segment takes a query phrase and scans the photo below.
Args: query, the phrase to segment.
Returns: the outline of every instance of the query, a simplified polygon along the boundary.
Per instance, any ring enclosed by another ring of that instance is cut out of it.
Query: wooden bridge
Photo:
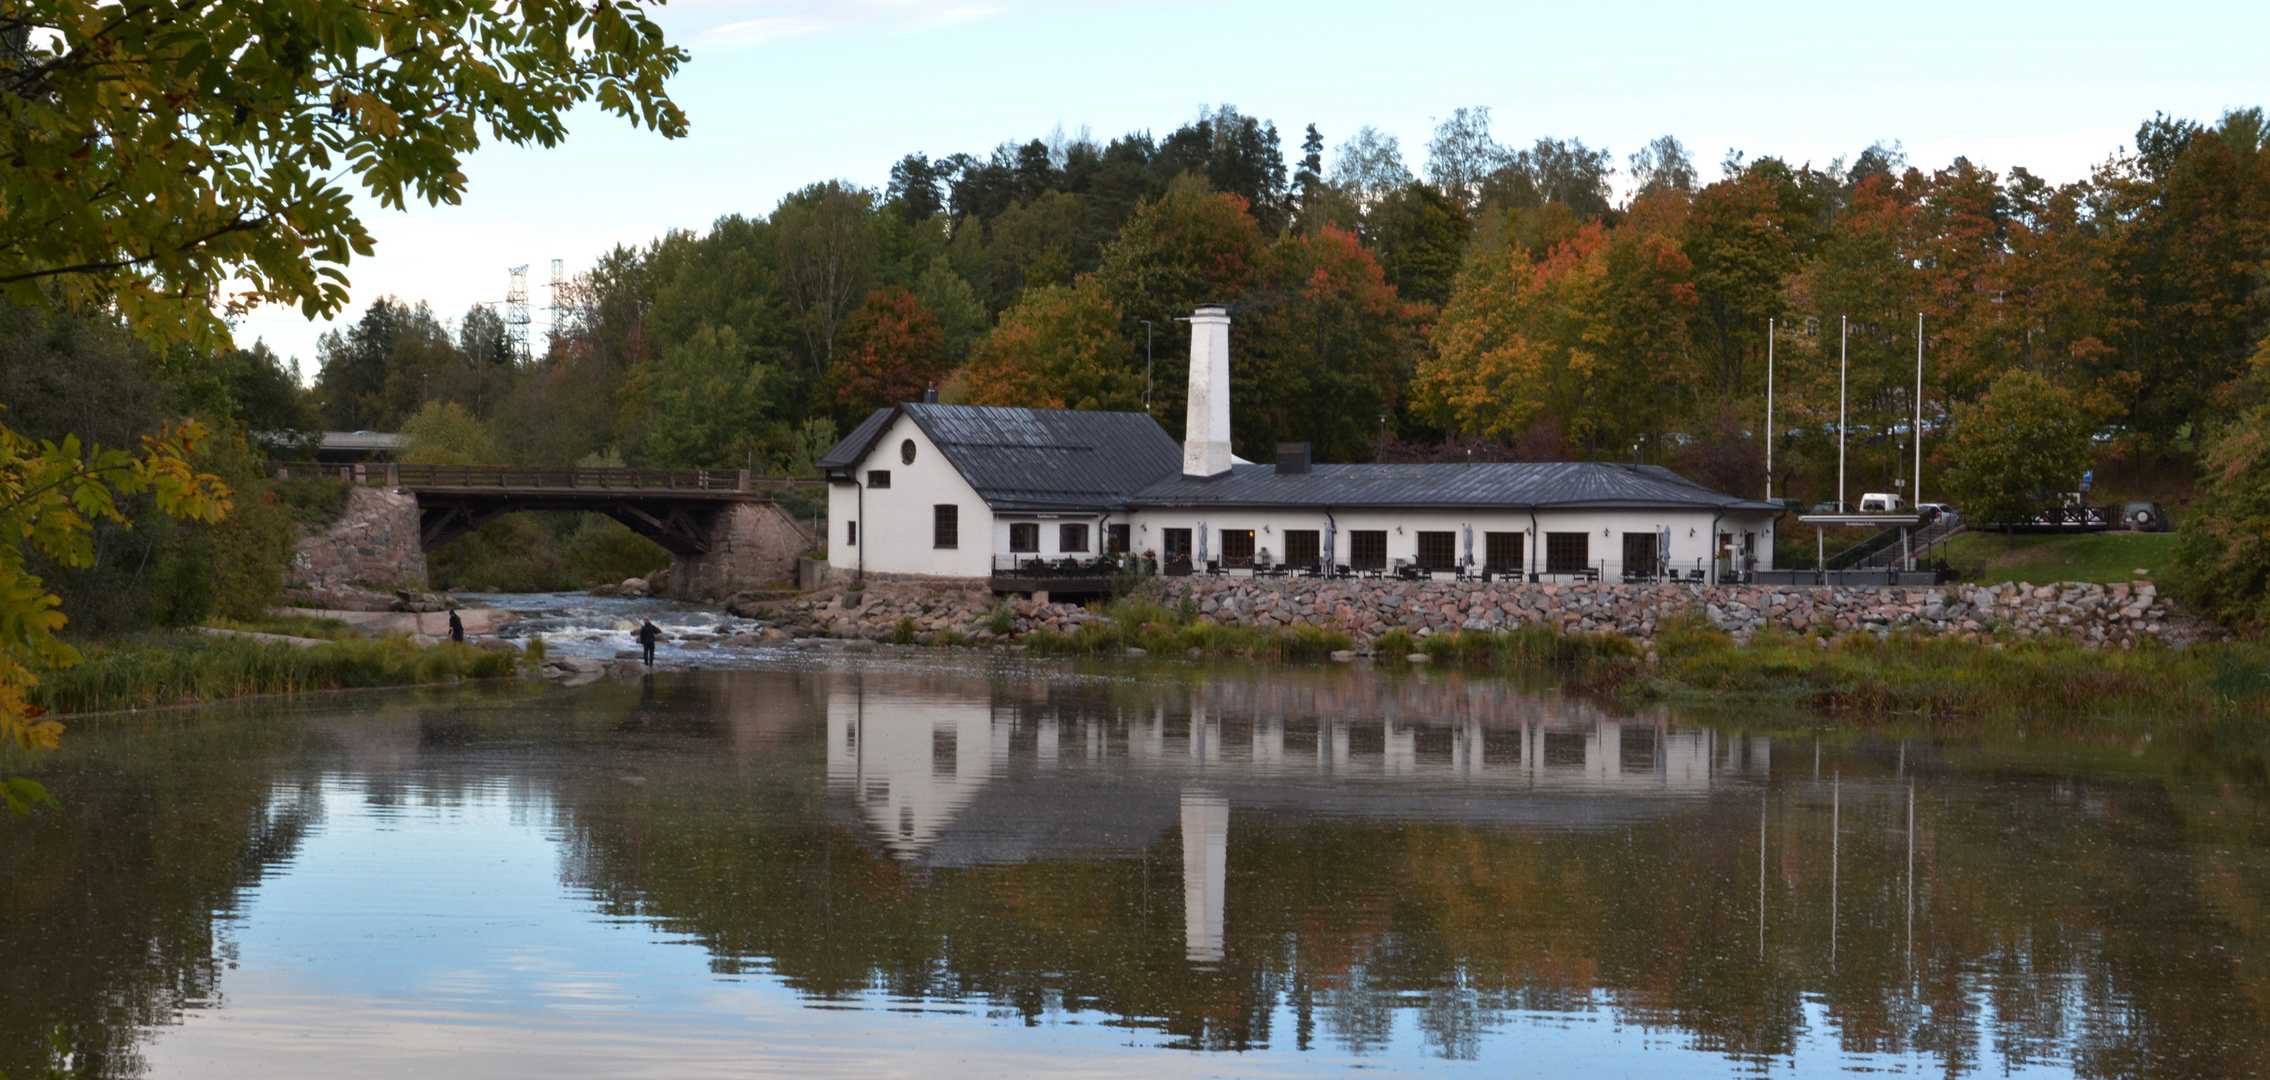
[[[277,467],[279,480],[296,475],[330,475],[352,484],[387,487],[416,496],[420,538],[428,551],[461,537],[506,514],[527,511],[593,512],[608,515],[682,558],[706,556],[718,546],[720,510],[773,503],[777,492],[794,487],[824,487],[824,481],[754,477],[746,470],[417,465],[382,463],[335,465],[308,463]]]

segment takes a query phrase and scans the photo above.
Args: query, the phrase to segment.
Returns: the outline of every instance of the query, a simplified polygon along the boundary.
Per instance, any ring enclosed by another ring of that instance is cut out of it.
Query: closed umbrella
[[[1474,553],[1473,549],[1474,541],[1471,524],[1465,524],[1463,528],[1463,544],[1464,550],[1462,566],[1470,568],[1474,565]]]
[[[1328,522],[1324,535],[1322,549],[1322,563],[1328,571],[1336,562],[1336,524]]]
[[[1208,527],[1204,521],[1199,521],[1196,528],[1197,538],[1197,552],[1196,561],[1198,565],[1203,566],[1209,559]]]

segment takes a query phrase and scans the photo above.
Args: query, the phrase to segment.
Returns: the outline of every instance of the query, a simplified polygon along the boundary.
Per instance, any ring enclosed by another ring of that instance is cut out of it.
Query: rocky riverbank
[[[1193,606],[1200,619],[1230,626],[1289,627],[1299,624],[1347,630],[1361,651],[1380,635],[1399,629],[1420,638],[1463,629],[1498,631],[1542,623],[1571,633],[1613,632],[1650,647],[1659,627],[1675,619],[1699,617],[1744,642],[1768,626],[1828,639],[1857,633],[1885,637],[1896,631],[1979,640],[2011,640],[2049,635],[2104,649],[2125,649],[2147,640],[2178,647],[2216,636],[2215,627],[2180,611],[2150,583],[2033,585],[2019,582],[1984,586],[1799,588],[1748,586],[1488,583],[1193,577],[1157,580],[1149,586],[1163,604]],[[764,618],[794,636],[866,639],[959,640],[980,645],[1046,628],[1064,634],[1103,617],[1079,605],[996,598],[981,586],[945,582],[871,583],[861,591],[830,590],[796,599],[739,603],[735,613]]]

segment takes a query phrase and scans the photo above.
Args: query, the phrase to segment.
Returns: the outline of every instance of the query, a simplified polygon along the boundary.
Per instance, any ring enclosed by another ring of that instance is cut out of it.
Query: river
[[[1943,741],[1813,733],[1805,717],[1632,711],[1445,672],[1052,662],[962,651],[727,650],[689,639],[664,650],[670,671],[585,685],[479,684],[87,718],[28,769],[64,806],[0,824],[0,1072],[20,1080],[61,1064],[100,1077],[1302,1076],[1343,1074],[1516,1076],[1955,1075],[2226,1077],[2270,1075],[2270,815],[2260,736],[2246,732]],[[746,628],[673,605],[563,597],[532,604],[550,646],[611,657],[626,621],[654,613],[681,635]]]

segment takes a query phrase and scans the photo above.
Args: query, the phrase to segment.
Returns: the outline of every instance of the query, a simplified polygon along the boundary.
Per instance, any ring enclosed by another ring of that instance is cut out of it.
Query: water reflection
[[[2270,1068],[2270,826],[2253,732],[2192,746],[1978,745],[1775,738],[1450,679],[1310,671],[1186,684],[1030,671],[876,666],[692,675],[582,688],[432,693],[292,710],[269,706],[89,727],[40,768],[74,813],[0,826],[8,918],[0,926],[0,1071],[36,1075],[59,1024],[88,1074],[308,1073],[308,1044],[356,1047],[322,1068],[604,1075],[716,1057],[719,1071],[870,1072],[910,1067],[945,1041],[1004,1071],[1220,1071],[1157,1047],[1249,1051],[1253,1072],[1370,1065],[1688,1072],[1883,1070],[2190,1077],[2258,1075]],[[416,1055],[470,1024],[525,1058]]]

